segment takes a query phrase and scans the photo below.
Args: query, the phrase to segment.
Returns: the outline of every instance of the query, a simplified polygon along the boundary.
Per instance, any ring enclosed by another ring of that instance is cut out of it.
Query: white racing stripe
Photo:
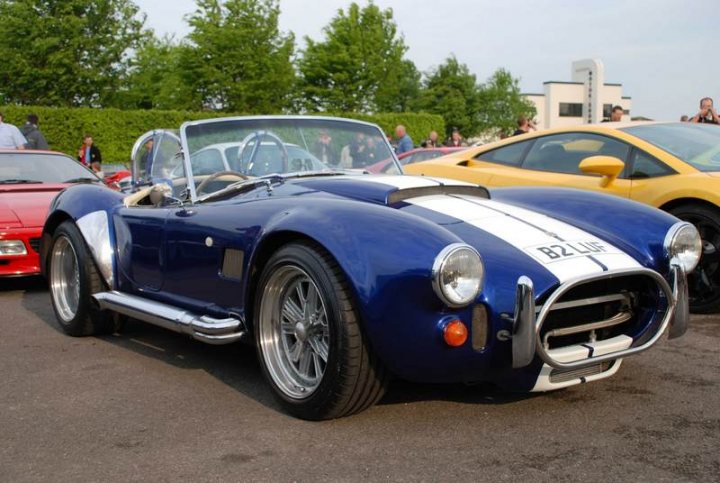
[[[611,270],[641,267],[637,261],[616,247],[583,230],[540,213],[479,197],[434,195],[405,200],[405,202],[453,217],[500,238],[530,256],[552,273],[561,283],[573,278],[602,272],[606,269]],[[397,176],[384,176],[382,177],[367,177],[362,181],[377,182],[404,189],[427,186],[436,186],[441,183],[419,177]],[[449,180],[446,184],[456,184]]]

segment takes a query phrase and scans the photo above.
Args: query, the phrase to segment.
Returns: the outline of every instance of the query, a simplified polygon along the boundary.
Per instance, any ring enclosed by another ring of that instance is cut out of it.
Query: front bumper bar
[[[555,369],[570,370],[579,369],[600,363],[622,358],[642,352],[650,348],[658,341],[665,331],[670,325],[669,338],[681,337],[686,331],[689,323],[689,301],[686,275],[679,265],[671,264],[672,289],[666,280],[657,272],[647,269],[620,270],[602,273],[595,276],[578,278],[565,282],[553,293],[543,305],[536,316],[535,298],[532,281],[524,276],[519,279],[517,285],[515,314],[513,320],[512,343],[513,368],[524,368],[533,361],[536,354],[546,363]],[[572,362],[562,362],[552,357],[541,341],[540,333],[543,322],[555,303],[572,288],[578,285],[601,279],[625,276],[631,275],[645,275],[655,280],[668,301],[668,306],[658,329],[650,339],[641,345]]]

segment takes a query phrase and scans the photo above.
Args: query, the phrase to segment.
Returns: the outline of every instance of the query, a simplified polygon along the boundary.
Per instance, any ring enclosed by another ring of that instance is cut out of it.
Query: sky
[[[662,120],[674,120],[685,114],[692,116],[698,111],[700,97],[711,96],[720,104],[720,1],[713,0],[374,0],[376,6],[393,9],[394,19],[409,48],[407,55],[423,73],[440,64],[452,54],[483,82],[498,68],[505,68],[518,78],[522,92],[543,92],[543,81],[571,81],[571,61],[590,58],[600,59],[605,66],[605,82],[623,84],[623,95],[632,97],[633,107],[630,115]],[[280,0],[280,29],[295,34],[297,47],[303,49],[305,36],[322,41],[324,28],[340,9],[346,9],[352,0]],[[133,0],[147,16],[146,25],[160,35],[169,34],[181,39],[190,31],[184,17],[195,10],[195,0]],[[362,6],[367,0],[355,0]]]

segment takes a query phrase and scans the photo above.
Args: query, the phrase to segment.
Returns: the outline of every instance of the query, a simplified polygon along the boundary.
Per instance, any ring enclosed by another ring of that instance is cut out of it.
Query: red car
[[[50,151],[10,150],[0,150],[0,277],[33,275],[41,273],[38,253],[42,229],[50,204],[58,192],[75,183],[90,183],[105,184],[93,172],[65,154]]]
[[[467,147],[448,147],[443,146],[435,148],[416,148],[398,155],[397,157],[401,164],[405,165],[422,161],[425,161],[443,156],[467,149]],[[394,166],[390,159],[389,158],[364,168],[371,173],[383,173],[390,167]]]
[[[398,158],[403,165],[429,160],[467,149],[469,147],[451,147],[441,146],[436,148],[417,148],[398,155]]]

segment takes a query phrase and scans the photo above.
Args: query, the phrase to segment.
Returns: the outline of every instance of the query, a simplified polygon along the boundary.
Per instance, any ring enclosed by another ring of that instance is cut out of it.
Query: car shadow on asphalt
[[[252,345],[243,343],[220,346],[207,345],[177,333],[135,320],[128,320],[119,333],[93,337],[95,339],[149,358],[155,359],[178,368],[203,371],[242,394],[279,413],[285,414],[273,397],[262,374],[255,349]],[[506,404],[535,397],[534,394],[509,393],[489,384],[464,385],[460,384],[422,384],[396,379],[391,381],[387,392],[378,405],[385,406],[432,401],[446,401],[464,404]],[[0,290],[24,290],[22,304],[25,309],[33,313],[49,327],[58,332],[63,333],[56,320],[45,281],[41,278],[12,284],[6,288],[0,283]]]

